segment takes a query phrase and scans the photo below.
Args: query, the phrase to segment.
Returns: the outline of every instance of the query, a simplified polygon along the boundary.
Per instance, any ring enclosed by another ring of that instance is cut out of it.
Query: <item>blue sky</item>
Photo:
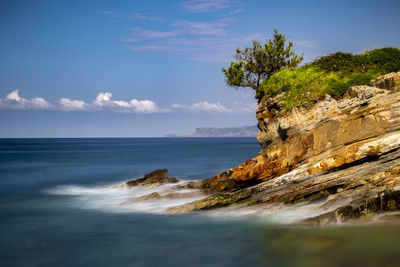
[[[338,51],[360,53],[367,49],[391,46],[400,47],[400,1],[279,1],[203,0],[151,1],[34,1],[2,0],[0,4],[0,119],[1,126],[0,137],[112,137],[161,136],[171,133],[191,133],[197,127],[254,125],[256,104],[252,89],[233,89],[226,86],[221,68],[228,65],[236,48],[249,45],[253,39],[261,41],[272,37],[274,27],[285,34],[288,40],[293,40],[296,52],[304,53],[305,63],[317,57]]]

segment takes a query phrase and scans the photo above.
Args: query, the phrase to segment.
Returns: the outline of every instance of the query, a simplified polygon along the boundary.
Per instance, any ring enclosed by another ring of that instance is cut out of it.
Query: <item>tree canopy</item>
[[[285,68],[289,68],[296,67],[303,59],[303,55],[298,55],[292,50],[293,43],[290,41],[286,47],[286,40],[285,36],[274,29],[274,38],[266,41],[265,45],[253,40],[252,47],[246,47],[242,50],[238,48],[234,57],[238,61],[236,62],[232,61],[230,65],[227,69],[221,68],[225,75],[227,84],[234,87],[249,87],[257,91],[259,90],[262,82],[267,79],[273,74]],[[261,97],[263,95],[257,94],[257,97]]]

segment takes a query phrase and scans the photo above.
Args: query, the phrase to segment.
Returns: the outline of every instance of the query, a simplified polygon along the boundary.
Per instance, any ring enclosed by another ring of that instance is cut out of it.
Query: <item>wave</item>
[[[181,189],[176,185],[182,184],[189,181],[179,182],[180,183],[162,185],[155,187],[149,187],[141,186],[129,187],[122,183],[112,184],[97,186],[86,186],[73,184],[69,185],[61,185],[44,191],[48,194],[69,197],[69,201],[63,203],[75,208],[96,210],[114,213],[130,213],[134,212],[162,214],[169,208],[181,205],[202,199],[207,196],[197,190]],[[320,208],[320,203],[295,205],[276,209],[272,207],[256,208],[251,207],[238,209],[230,209],[229,207],[215,210],[205,211],[202,214],[218,220],[227,220],[253,217],[258,222],[272,224],[292,224],[307,218],[315,217],[328,211]]]
[[[181,205],[201,199],[205,196],[199,192],[195,190],[180,189],[176,186],[185,182],[181,182],[173,184],[163,185],[155,187],[135,186],[137,187],[128,187],[123,183],[112,184],[99,186],[86,186],[73,184],[69,185],[60,185],[45,191],[47,194],[63,196],[70,196],[69,204],[76,208],[100,210],[108,212],[124,213],[131,212],[164,213],[165,210],[171,207]],[[147,200],[145,197],[153,193],[158,193],[158,196],[151,198],[151,195]],[[177,198],[168,198],[171,194],[181,196]]]

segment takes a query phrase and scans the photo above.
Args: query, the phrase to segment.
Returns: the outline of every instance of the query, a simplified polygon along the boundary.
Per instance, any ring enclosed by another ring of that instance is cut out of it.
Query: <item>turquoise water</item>
[[[157,168],[169,168],[169,176],[175,176],[185,180],[197,180],[207,178],[221,171],[234,166],[255,155],[260,150],[255,138],[126,138],[121,139],[0,139],[0,266],[353,266],[359,264],[366,266],[398,266],[400,258],[400,228],[396,226],[350,227],[339,227],[324,229],[301,229],[272,224],[262,218],[251,218],[231,216],[212,216],[192,215],[178,216],[162,215],[158,206],[143,206],[130,209],[117,204],[129,194],[142,193],[110,188],[127,180],[137,178]]]

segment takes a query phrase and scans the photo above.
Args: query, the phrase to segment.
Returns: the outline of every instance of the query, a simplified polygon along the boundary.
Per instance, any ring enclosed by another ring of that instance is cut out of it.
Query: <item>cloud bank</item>
[[[218,102],[214,103],[210,103],[206,101],[201,101],[197,102],[192,104],[193,105],[188,105],[172,104],[171,107],[175,109],[180,109],[194,111],[198,112],[199,111],[212,112],[210,113],[219,112],[224,112],[222,113],[229,112],[233,112],[233,110],[228,108],[224,106],[220,103]]]
[[[23,98],[19,96],[19,91],[18,89],[9,93],[4,99],[0,99],[0,108],[6,109],[19,110],[33,109],[40,110],[48,110],[54,108],[54,106],[41,97],[37,97],[30,99]]]
[[[19,91],[18,89],[11,92],[4,98],[0,98],[0,109],[7,110],[52,110],[69,112],[98,111],[105,111],[125,113],[159,113],[166,112],[166,110],[159,108],[156,103],[150,100],[142,100],[132,99],[128,102],[123,100],[111,100],[113,94],[109,92],[100,92],[92,103],[86,103],[85,101],[68,98],[60,98],[56,104],[51,104],[41,97],[37,97],[30,99],[23,98],[19,95]]]
[[[4,98],[0,98],[0,110],[32,110],[43,111],[47,110],[65,112],[110,112],[134,114],[152,114],[157,113],[180,112],[184,111],[187,112],[228,113],[254,113],[257,106],[255,103],[244,103],[234,102],[232,107],[227,107],[219,102],[214,103],[206,101],[199,101],[189,105],[177,104],[173,104],[168,107],[164,108],[159,107],[154,101],[145,99],[143,100],[134,99],[128,100],[113,100],[111,92],[100,92],[92,102],[86,102],[82,100],[67,98],[61,98],[54,104],[47,101],[41,97],[37,97],[30,99],[21,97],[18,89],[7,94]]]

